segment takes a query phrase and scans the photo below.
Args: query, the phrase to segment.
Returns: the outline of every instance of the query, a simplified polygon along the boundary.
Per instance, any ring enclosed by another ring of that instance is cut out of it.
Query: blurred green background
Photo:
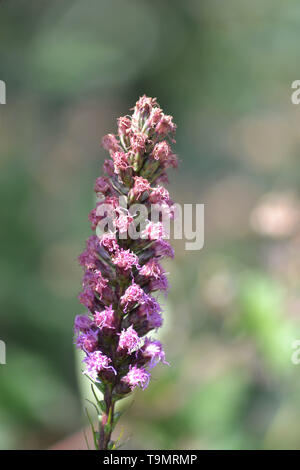
[[[199,252],[185,251],[184,241],[175,241],[176,259],[164,265],[170,273],[171,293],[165,304],[165,324],[160,334],[172,367],[158,366],[148,390],[137,393],[122,420],[124,449],[295,449],[300,448],[300,367],[291,363],[292,342],[300,338],[299,310],[300,306],[299,271],[300,108],[291,103],[291,82],[300,78],[299,58],[300,3],[296,0],[202,0],[51,0],[8,0],[0,2],[0,78],[7,84],[7,104],[0,106],[1,197],[0,338],[7,343],[7,365],[0,365],[0,449],[44,449],[81,429],[85,422],[79,369],[73,346],[73,317],[83,311],[77,299],[81,274],[76,258],[90,232],[87,215],[93,204],[93,185],[105,155],[99,144],[102,135],[116,130],[116,117],[124,115],[142,93],[157,97],[166,114],[172,114],[178,126],[176,150],[181,160],[179,170],[170,175],[170,196],[179,203],[205,203],[205,247]]]

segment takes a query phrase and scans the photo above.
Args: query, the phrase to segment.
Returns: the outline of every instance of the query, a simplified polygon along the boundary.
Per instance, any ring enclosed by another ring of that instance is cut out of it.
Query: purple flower
[[[85,372],[104,394],[104,399],[101,403],[102,417],[99,432],[94,432],[96,447],[102,450],[111,448],[111,434],[116,418],[114,407],[115,402],[138,387],[146,388],[150,379],[150,369],[160,362],[167,364],[161,343],[144,336],[162,326],[163,322],[162,310],[153,293],[159,290],[167,291],[168,285],[166,274],[159,261],[164,257],[174,257],[174,250],[165,239],[166,235],[162,221],[172,219],[175,207],[164,184],[168,182],[167,168],[177,168],[177,158],[170,146],[176,127],[171,116],[165,115],[155,99],[143,95],[136,103],[132,115],[118,118],[118,134],[107,134],[102,141],[103,148],[108,151],[110,159],[105,160],[103,166],[104,176],[97,177],[94,188],[98,198],[95,206],[89,214],[92,230],[96,230],[100,222],[106,222],[108,216],[113,218],[113,226],[99,237],[95,234],[87,239],[85,249],[79,257],[79,263],[83,268],[82,291],[79,295],[79,301],[89,310],[89,315],[77,315],[74,323],[75,343],[85,354]],[[137,201],[144,205],[145,213],[151,216],[154,203],[161,214],[158,220],[141,220],[137,230],[138,236],[136,240],[124,235],[130,234],[136,218],[131,209]],[[120,201],[121,195],[127,205]]]
[[[78,298],[81,304],[83,304],[86,308],[90,309],[93,307],[94,301],[94,292],[93,290],[89,288],[85,288],[82,292],[79,293]]]
[[[75,333],[79,332],[80,331],[85,332],[91,328],[93,324],[93,321],[86,315],[77,315],[75,318],[74,325],[74,329]]]
[[[78,336],[76,342],[77,347],[88,353],[90,353],[96,350],[98,346],[98,333],[92,330],[90,330]]]
[[[155,298],[149,295],[146,295],[143,302],[139,308],[141,313],[145,314],[147,318],[155,313],[159,313],[161,312],[161,308],[159,304]]]
[[[108,182],[107,178],[103,177],[100,177],[96,179],[96,180],[94,189],[96,193],[100,193],[105,194],[110,190],[110,185]]]
[[[162,326],[163,322],[163,321],[162,317],[160,313],[156,311],[155,311],[148,315],[147,318],[147,332],[152,330],[154,329],[156,330]]]
[[[165,354],[162,348],[160,341],[152,341],[148,338],[146,338],[145,342],[141,350],[143,358],[144,358],[149,362],[148,367],[152,368],[157,365],[157,363],[161,361],[165,364],[169,365],[165,360]]]
[[[81,266],[90,269],[96,268],[97,264],[98,256],[97,258],[97,253],[99,249],[99,241],[96,235],[93,235],[86,240],[86,250],[78,256],[79,263]]]
[[[129,316],[128,321],[133,323],[137,332],[138,332],[140,336],[143,336],[152,330],[156,330],[161,327],[163,323],[163,319],[161,315],[158,311],[154,311],[150,312],[144,310],[144,306],[142,304],[138,309],[134,310]]]
[[[85,290],[94,292],[98,295],[101,300],[106,299],[112,299],[112,293],[110,287],[108,286],[109,280],[104,277],[100,270],[87,270],[84,275],[83,280],[83,286]]]
[[[162,257],[166,256],[172,258],[174,258],[174,250],[168,242],[164,240],[160,239],[158,240],[156,240],[152,247],[154,251],[154,255],[158,257]]]
[[[150,379],[151,375],[146,369],[137,367],[136,365],[129,367],[129,371],[122,379],[123,382],[127,384],[130,388],[132,390],[133,390],[138,386],[144,389],[148,386]]]
[[[166,291],[169,289],[169,286],[167,277],[165,275],[161,275],[161,277],[150,281],[149,286],[150,290],[154,292],[159,290]]]

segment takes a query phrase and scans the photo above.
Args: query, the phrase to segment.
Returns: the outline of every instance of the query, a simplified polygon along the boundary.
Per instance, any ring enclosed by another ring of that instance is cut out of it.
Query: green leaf
[[[89,422],[90,423],[93,436],[94,444],[96,449],[98,449],[98,439],[97,441],[98,433],[95,431],[93,423],[88,412],[87,408],[85,408],[85,409]]]
[[[106,405],[104,401],[103,400],[99,400],[99,399],[95,391],[94,386],[95,385],[91,385],[92,392],[98,405],[102,412],[105,412],[106,410]]]
[[[85,400],[92,405],[95,409],[98,416],[101,415],[100,410],[98,408],[95,403],[94,403],[88,399]]]
[[[96,386],[104,395],[105,389],[105,384],[104,384],[101,382],[97,382],[93,385],[97,385]]]

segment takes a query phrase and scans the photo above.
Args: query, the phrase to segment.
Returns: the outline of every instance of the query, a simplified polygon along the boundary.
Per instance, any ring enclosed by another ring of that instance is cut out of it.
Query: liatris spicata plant
[[[169,167],[177,168],[177,157],[172,153],[170,144],[176,128],[171,116],[164,115],[155,99],[143,96],[136,103],[132,115],[118,118],[118,135],[108,134],[102,140],[103,147],[109,152],[111,159],[105,160],[103,167],[104,175],[96,178],[95,189],[98,199],[96,208],[91,211],[89,218],[95,234],[88,238],[85,251],[79,256],[79,262],[84,271],[80,301],[89,312],[84,315],[78,315],[75,319],[76,346],[84,352],[85,374],[90,378],[100,425],[98,432],[93,429],[95,448],[101,450],[116,448],[116,443],[111,441],[111,434],[120,415],[114,411],[116,402],[131,393],[137,386],[145,390],[151,377],[150,371],[159,361],[166,363],[161,343],[146,336],[150,332],[158,329],[163,323],[162,310],[155,296],[160,291],[166,291],[168,287],[166,274],[159,261],[164,257],[174,257],[174,251],[166,240],[162,214],[171,219],[174,213],[168,191],[162,184],[168,182],[166,171]],[[136,213],[130,210],[138,204],[145,212],[145,217],[136,229],[134,237],[128,235],[136,220]],[[113,218],[112,226],[108,227],[99,236],[98,229],[107,214],[106,207],[111,207]],[[161,212],[156,223],[149,219],[153,204]],[[103,393],[103,400],[99,399],[95,387]]]

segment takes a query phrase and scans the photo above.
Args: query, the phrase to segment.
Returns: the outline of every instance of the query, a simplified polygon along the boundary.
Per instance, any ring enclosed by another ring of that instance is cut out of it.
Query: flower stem
[[[110,385],[106,385],[104,396],[104,400],[106,408],[102,415],[102,419],[100,424],[99,441],[99,446],[98,450],[108,450],[108,446],[110,442],[111,434],[113,429],[114,409],[114,402],[112,398],[112,393],[113,389]]]

